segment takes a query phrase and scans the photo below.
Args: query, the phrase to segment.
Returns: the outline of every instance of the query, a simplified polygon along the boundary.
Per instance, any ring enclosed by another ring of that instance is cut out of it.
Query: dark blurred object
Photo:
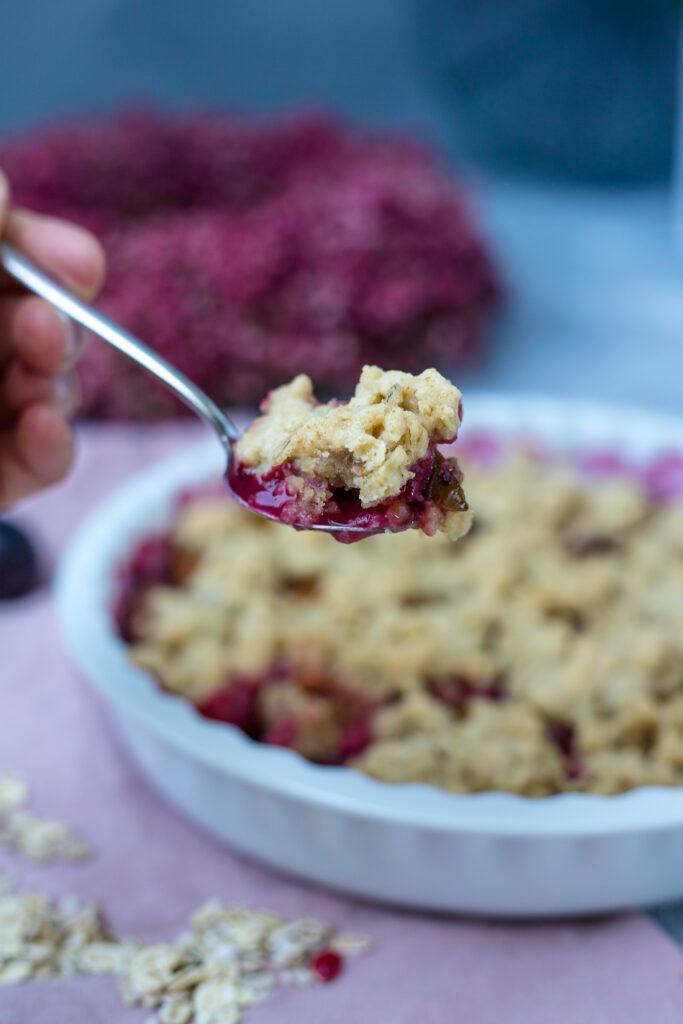
[[[449,369],[477,363],[482,324],[498,295],[493,269],[460,192],[423,148],[406,138],[378,138],[343,128],[322,117],[264,123],[211,114],[170,118],[148,113],[129,113],[107,122],[70,124],[0,146],[0,159],[12,181],[16,201],[34,209],[66,216],[91,228],[105,241],[110,270],[100,306],[162,353],[222,404],[250,404],[298,372],[309,372],[322,394],[350,391],[364,361],[415,372],[429,365]],[[186,412],[169,394],[108,347],[94,342],[82,363],[85,416],[156,418]]]
[[[666,179],[670,175],[674,145],[677,56],[681,5],[671,0],[479,0],[475,3],[455,3],[451,0],[411,0],[424,69],[438,90],[454,139],[454,151],[500,171],[560,178],[621,183]]]
[[[0,521],[0,601],[20,598],[31,592],[38,584],[39,579],[38,562],[34,548],[27,536],[15,526],[9,523]]]

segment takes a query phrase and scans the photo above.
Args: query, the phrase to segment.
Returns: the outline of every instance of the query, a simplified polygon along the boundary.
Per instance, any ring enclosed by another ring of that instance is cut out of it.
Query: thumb
[[[8,180],[1,168],[0,170],[0,236],[4,233],[5,228],[9,211],[10,190]]]

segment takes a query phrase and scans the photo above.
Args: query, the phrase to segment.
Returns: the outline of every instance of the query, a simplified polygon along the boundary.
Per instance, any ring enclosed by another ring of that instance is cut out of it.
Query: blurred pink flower
[[[145,112],[124,114],[108,121],[67,125],[0,145],[0,160],[11,178],[16,201],[34,209],[66,216],[91,228],[103,239],[110,270],[100,306],[168,358],[222,404],[252,404],[297,372],[308,372],[322,395],[350,391],[364,361],[415,372],[434,364],[447,370],[477,363],[483,322],[499,296],[491,263],[459,190],[424,149],[407,139],[370,137],[320,117],[260,123],[213,113],[173,118]],[[85,416],[162,418],[184,412],[168,392],[104,344],[93,343],[82,362]]]

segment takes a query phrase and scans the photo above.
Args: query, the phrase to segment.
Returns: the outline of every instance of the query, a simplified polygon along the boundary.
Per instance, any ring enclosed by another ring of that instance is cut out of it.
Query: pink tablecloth
[[[95,860],[82,865],[28,866],[0,852],[0,866],[9,866],[23,885],[30,884],[55,894],[69,891],[100,900],[118,934],[163,939],[181,930],[189,912],[209,896],[272,908],[286,915],[317,914],[348,930],[367,932],[377,941],[374,953],[352,962],[344,975],[332,985],[285,991],[246,1016],[254,1024],[568,1024],[679,1024],[683,1019],[683,958],[677,947],[645,917],[627,916],[580,924],[538,925],[493,925],[395,912],[338,897],[289,880],[230,853],[169,810],[148,790],[125,760],[103,712],[79,680],[61,644],[49,594],[45,593],[0,610],[0,764],[25,770],[34,785],[36,810],[62,817],[80,828],[98,848]],[[32,524],[52,558],[88,508],[133,470],[198,433],[185,426],[153,430],[100,428],[83,436],[77,471],[67,484],[24,507],[21,518]],[[109,979],[81,978],[65,983],[33,983],[21,988],[0,988],[0,1024],[134,1024],[146,1020],[145,1012],[122,1008]]]

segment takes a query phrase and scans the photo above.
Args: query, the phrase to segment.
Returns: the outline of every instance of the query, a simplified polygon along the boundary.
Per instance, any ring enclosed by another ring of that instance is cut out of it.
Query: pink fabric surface
[[[93,861],[76,865],[29,865],[0,850],[0,866],[10,867],[22,887],[33,886],[56,895],[69,891],[101,902],[114,929],[122,935],[164,940],[180,932],[191,910],[210,896],[273,909],[286,915],[317,914],[345,929],[367,933],[377,942],[372,954],[351,961],[338,982],[310,989],[282,990],[272,1001],[245,1014],[247,1024],[529,1024],[679,1024],[683,1017],[683,959],[677,947],[647,919],[633,915],[575,924],[536,925],[492,924],[398,912],[335,896],[278,875],[229,852],[171,811],[148,789],[128,763],[108,723],[106,714],[79,679],[61,643],[49,594],[43,593],[0,610],[0,765],[23,769],[33,782],[35,811],[64,818],[84,832],[98,851]],[[77,470],[68,483],[24,507],[20,519],[33,525],[46,551],[54,557],[86,511],[133,470],[199,433],[182,423],[169,428],[97,428],[83,437]],[[147,1020],[147,1012],[122,1007],[111,979],[81,978],[0,989],[0,1024],[133,1024]]]

